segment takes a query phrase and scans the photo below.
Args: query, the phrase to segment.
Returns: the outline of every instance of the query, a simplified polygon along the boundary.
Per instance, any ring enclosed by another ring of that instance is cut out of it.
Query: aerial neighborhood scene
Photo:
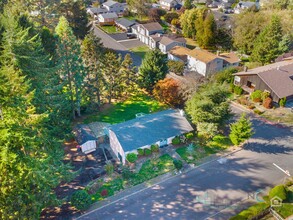
[[[0,0],[0,215],[0,219],[89,220],[166,220],[170,219],[219,220],[293,220],[293,0],[71,0]]]

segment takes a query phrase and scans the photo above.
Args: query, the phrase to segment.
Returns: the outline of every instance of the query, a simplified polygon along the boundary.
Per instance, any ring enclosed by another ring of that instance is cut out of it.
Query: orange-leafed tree
[[[174,107],[180,107],[182,104],[183,106],[183,100],[180,94],[180,87],[178,81],[175,80],[171,78],[165,78],[165,79],[158,81],[155,86],[153,90],[153,94],[157,100],[161,101]]]

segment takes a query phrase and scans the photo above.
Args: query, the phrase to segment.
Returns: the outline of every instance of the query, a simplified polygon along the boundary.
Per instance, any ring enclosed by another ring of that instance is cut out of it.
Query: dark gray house
[[[250,93],[256,90],[266,91],[270,92],[273,101],[277,102],[281,99],[285,97],[289,100],[293,99],[293,58],[282,61],[253,69],[237,73],[234,74],[234,84],[242,87],[246,92]]]
[[[146,115],[142,115],[135,119],[114,125],[109,127],[109,132],[110,146],[117,157],[124,165],[127,153],[137,153],[137,148],[149,148],[153,144],[158,144],[160,147],[165,146],[171,143],[173,138],[180,135],[187,133],[194,130],[186,118],[185,118],[183,110],[174,110],[170,109],[156,113]]]
[[[125,18],[119,18],[119,19],[115,21],[116,26],[120,27],[119,28],[124,30],[125,31],[129,32],[131,31],[131,27],[137,23],[135,21],[131,21]]]

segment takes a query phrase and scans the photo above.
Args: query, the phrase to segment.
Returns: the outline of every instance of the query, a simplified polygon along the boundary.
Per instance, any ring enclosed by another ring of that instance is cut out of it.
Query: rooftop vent
[[[143,113],[138,113],[134,116],[136,116],[136,118],[140,118],[145,116],[147,114]]]

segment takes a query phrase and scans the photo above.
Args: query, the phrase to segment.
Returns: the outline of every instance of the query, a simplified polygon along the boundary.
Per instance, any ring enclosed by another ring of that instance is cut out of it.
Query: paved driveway
[[[248,199],[248,193],[254,193],[260,190],[264,190],[282,182],[285,177],[284,173],[274,167],[272,163],[276,163],[283,168],[293,173],[293,134],[293,129],[277,127],[266,123],[256,118],[253,118],[255,133],[243,150],[237,152],[227,157],[227,162],[224,164],[220,164],[216,161],[204,165],[197,169],[193,170],[188,173],[180,175],[141,191],[128,196],[128,197],[95,210],[81,217],[80,219],[125,219],[129,220],[134,219],[158,219],[162,220],[167,219],[213,219],[217,220],[221,219],[226,220],[236,213],[234,209],[226,207]],[[234,112],[239,113],[241,110],[233,108]]]
[[[109,35],[104,32],[98,28],[94,26],[93,30],[95,35],[99,37],[105,47],[115,50],[116,52],[120,54],[124,57],[127,53],[131,54],[132,59],[135,66],[140,66],[142,62],[142,58],[139,56],[129,51],[126,47],[115,40]]]

